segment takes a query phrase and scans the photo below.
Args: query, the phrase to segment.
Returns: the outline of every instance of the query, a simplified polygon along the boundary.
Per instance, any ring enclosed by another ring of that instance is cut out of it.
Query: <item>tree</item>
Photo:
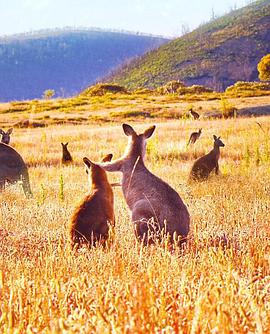
[[[43,94],[43,98],[47,100],[51,99],[55,94],[55,91],[51,89],[47,89],[49,90],[45,90]]]
[[[265,56],[264,56],[260,61],[257,68],[258,68],[259,74],[259,79],[262,81],[269,81],[270,79],[270,54],[269,54]]]

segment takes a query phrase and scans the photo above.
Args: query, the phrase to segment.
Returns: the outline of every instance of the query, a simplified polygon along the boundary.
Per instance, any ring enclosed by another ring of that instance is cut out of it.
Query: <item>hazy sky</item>
[[[52,28],[70,26],[98,27],[103,28],[121,29],[172,36],[176,36],[181,34],[183,25],[188,25],[191,29],[210,19],[213,8],[215,14],[219,15],[227,12],[235,6],[240,7],[246,4],[248,0],[0,0],[0,35],[4,35],[46,28]]]

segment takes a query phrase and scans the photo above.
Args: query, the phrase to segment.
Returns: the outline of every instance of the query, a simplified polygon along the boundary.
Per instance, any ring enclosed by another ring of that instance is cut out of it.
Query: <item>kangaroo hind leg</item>
[[[132,221],[134,225],[135,233],[136,237],[146,245],[149,244],[153,243],[153,237],[159,229],[157,222],[154,220],[156,219],[155,214],[149,204],[146,200],[142,200],[137,202],[133,210],[132,211]]]

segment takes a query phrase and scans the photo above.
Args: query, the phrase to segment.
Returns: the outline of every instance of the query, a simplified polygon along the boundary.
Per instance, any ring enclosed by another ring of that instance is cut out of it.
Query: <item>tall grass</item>
[[[166,246],[142,247],[135,239],[129,213],[120,188],[114,188],[115,200],[116,225],[113,242],[108,248],[82,249],[76,252],[71,250],[68,243],[67,226],[74,208],[88,190],[87,178],[82,162],[83,155],[99,162],[106,153],[114,153],[114,158],[119,157],[124,151],[127,139],[119,126],[56,126],[48,128],[45,135],[42,129],[30,129],[26,138],[25,131],[16,129],[12,143],[30,165],[29,169],[34,198],[26,200],[19,185],[11,186],[0,196],[0,323],[1,333],[218,333],[267,333],[270,329],[270,232],[269,228],[270,188],[270,160],[265,151],[265,136],[258,128],[253,119],[198,121],[183,120],[157,124],[157,129],[148,146],[146,163],[150,170],[171,184],[179,193],[188,206],[192,219],[192,227],[187,245],[181,250],[170,251]],[[221,152],[220,168],[223,175],[212,177],[209,181],[201,183],[187,183],[188,174],[195,157],[209,151],[213,146],[212,134],[220,135],[226,145]],[[60,163],[61,155],[60,143],[63,136],[69,140],[71,153],[74,158],[74,165],[62,167]],[[196,151],[185,146],[188,135],[196,128],[203,128],[203,133],[196,145]],[[270,118],[259,118],[265,129],[270,128]],[[118,180],[119,175],[111,173],[109,177],[112,182]],[[135,129],[143,129],[147,126],[136,124]]]

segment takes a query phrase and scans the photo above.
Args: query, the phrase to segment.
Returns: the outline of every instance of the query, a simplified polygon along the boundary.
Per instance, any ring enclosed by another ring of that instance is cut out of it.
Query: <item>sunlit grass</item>
[[[269,140],[253,119],[232,120],[198,121],[182,120],[158,123],[156,132],[148,143],[146,165],[156,174],[172,185],[179,193],[189,208],[192,219],[190,237],[185,249],[172,251],[165,246],[158,245],[143,248],[135,239],[129,213],[120,188],[114,188],[115,200],[116,225],[113,244],[109,248],[83,249],[75,253],[71,250],[68,243],[67,226],[74,208],[88,190],[87,179],[82,159],[85,155],[98,162],[106,153],[113,153],[115,158],[120,157],[125,148],[127,139],[119,125],[87,126],[58,125],[43,129],[15,129],[11,143],[22,155],[28,164],[34,197],[27,201],[18,185],[9,187],[6,192],[0,194],[0,241],[1,245],[0,266],[0,333],[267,333],[270,329],[270,227],[270,171]],[[213,144],[212,134],[220,135],[226,146],[221,149],[220,167],[222,174],[202,183],[188,183],[189,172],[195,158],[209,151]],[[61,167],[61,141],[69,141],[69,148],[74,160],[74,165]],[[186,147],[189,134],[197,128],[203,128],[202,136],[194,147]],[[270,118],[265,117],[258,119],[267,133],[270,127]],[[108,174],[111,181],[119,180],[119,174]],[[135,124],[136,130],[145,129],[146,124]]]

